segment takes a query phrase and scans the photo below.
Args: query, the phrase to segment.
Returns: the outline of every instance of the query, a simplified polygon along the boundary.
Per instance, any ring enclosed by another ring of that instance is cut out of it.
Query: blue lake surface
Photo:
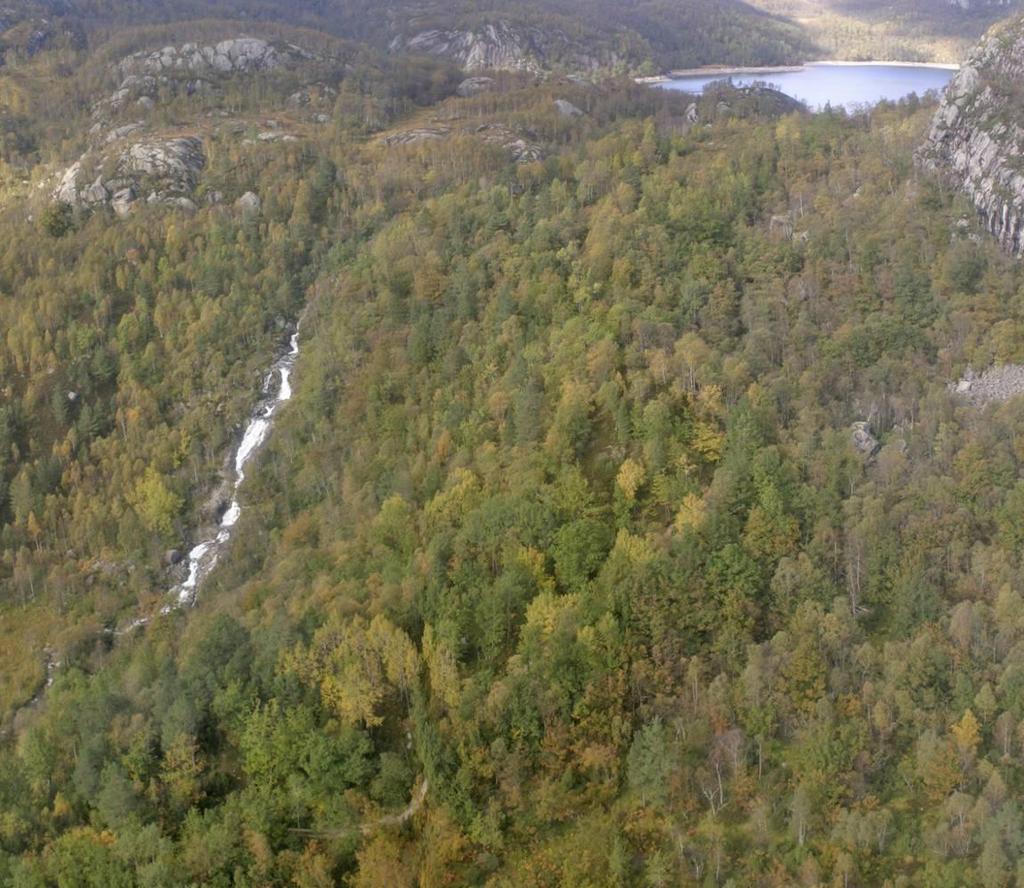
[[[950,69],[923,66],[834,64],[830,65],[808,65],[798,70],[767,71],[760,73],[725,74],[683,76],[658,84],[662,88],[700,94],[709,83],[729,79],[735,86],[746,86],[756,82],[766,83],[818,110],[827,104],[851,110],[886,99],[894,101],[914,93],[921,97],[930,90],[941,90],[957,71]]]

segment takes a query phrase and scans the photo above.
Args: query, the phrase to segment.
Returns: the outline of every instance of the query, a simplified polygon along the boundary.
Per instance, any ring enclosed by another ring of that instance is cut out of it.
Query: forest
[[[292,0],[286,4],[261,0],[12,0],[0,16],[0,58],[16,64],[46,49],[101,49],[108,39],[140,26],[222,19],[314,29],[385,50],[394,39],[429,30],[483,30],[497,21],[546,46],[551,66],[570,71],[565,44],[570,42],[577,53],[616,58],[621,68],[662,70],[666,68],[727,62],[734,64],[783,64],[814,56],[819,50],[797,22],[752,6],[743,0],[642,0],[625,4],[602,0],[587,0],[588,13],[581,16],[575,0],[520,0],[508,2],[469,0],[387,0],[375,3],[364,0]]]
[[[382,52],[395,41],[429,31],[482,33],[497,23],[514,29],[525,41],[542,45],[548,67],[571,73],[574,59],[584,55],[600,60],[603,70],[648,74],[703,65],[782,65],[817,59],[889,60],[959,62],[989,26],[1019,7],[1018,1],[876,0],[631,0],[625,3],[608,0],[389,0],[291,0],[285,4],[261,0],[8,0],[0,13],[0,62],[17,65],[41,52],[102,50],[109,38],[140,26],[230,18],[248,25],[269,23],[311,29],[362,42]]]
[[[751,0],[753,7],[781,20],[798,23],[805,38],[813,43],[822,58],[960,63],[988,28],[1020,9],[1016,0],[1004,3],[969,0],[954,3],[943,0],[792,0]]]
[[[1024,883],[1024,538],[1024,408],[1019,400],[976,407],[949,391],[966,369],[1024,361],[1024,275],[979,228],[969,203],[912,164],[936,103],[913,98],[864,111],[809,114],[763,89],[715,89],[699,101],[632,83],[498,73],[486,93],[457,95],[462,75],[443,59],[406,57],[283,24],[253,27],[271,43],[305,46],[302,58],[256,76],[172,77],[89,132],[130,52],[238,33],[229,22],[120,29],[102,48],[67,47],[9,62],[0,80],[0,883],[18,888],[430,886],[1007,886]],[[167,558],[211,521],[212,497],[269,367],[301,317],[303,345],[289,400],[246,478],[238,534],[190,609],[167,608],[182,574]],[[56,175],[73,158],[100,156],[138,116],[148,137],[201,139],[205,161],[188,203],[138,199],[128,213],[54,199]],[[878,447],[855,447],[854,424],[865,423]]]

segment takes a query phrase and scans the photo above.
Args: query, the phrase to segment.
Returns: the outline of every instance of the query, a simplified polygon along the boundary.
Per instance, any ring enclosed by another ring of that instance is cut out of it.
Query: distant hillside
[[[86,31],[103,32],[126,26],[213,17],[283,23],[313,28],[392,49],[446,56],[470,67],[493,67],[526,70],[554,69],[634,71],[709,63],[782,64],[818,53],[799,26],[756,9],[739,0],[643,0],[625,4],[602,0],[586,3],[586,16],[580,16],[579,4],[568,0],[540,0],[536,2],[414,2],[395,0],[373,3],[362,0],[303,0],[281,4],[259,0],[125,0],[25,0],[12,4],[5,19],[0,15],[0,40],[27,56],[72,38],[81,41]]]
[[[587,4],[588,16],[582,20],[574,10],[579,6],[569,0],[546,0],[540,3],[504,4],[423,4],[422,12],[401,20],[395,45],[425,49],[476,65],[493,53],[506,66],[509,59],[501,53],[517,38],[521,44],[520,67],[605,67],[658,69],[716,63],[735,64],[784,64],[817,54],[817,49],[795,25],[734,0],[685,0],[681,3],[650,0],[625,4],[599,0]],[[504,31],[488,30],[499,23]]]
[[[798,23],[804,30],[806,38],[816,43],[827,56],[852,59],[881,59],[959,62],[989,27],[1021,6],[1020,0],[750,0],[753,6],[784,19]]]
[[[81,49],[90,39],[96,43],[126,27],[213,18],[307,27],[392,51],[447,57],[464,68],[583,73],[645,73],[706,64],[776,65],[816,58],[890,59],[957,62],[988,27],[1018,6],[1020,0],[683,0],[632,0],[620,4],[610,0],[521,0],[507,4],[494,0],[298,0],[286,3],[255,0],[15,0],[0,8],[0,51],[7,60],[30,57],[44,50]]]

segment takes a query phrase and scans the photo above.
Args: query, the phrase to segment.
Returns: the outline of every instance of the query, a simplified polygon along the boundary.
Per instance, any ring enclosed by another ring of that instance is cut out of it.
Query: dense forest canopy
[[[468,79],[447,56],[389,51],[378,33],[312,31],[332,5],[292,6],[293,21],[188,20],[188,6],[145,4],[155,21],[122,28],[128,5],[73,2],[48,14],[92,23],[33,53],[12,47],[0,79],[0,884],[31,886],[558,886],[773,885],[1007,886],[1024,881],[1024,688],[1023,415],[1020,398],[981,406],[950,390],[968,369],[1024,362],[1022,269],[979,230],[970,204],[912,163],[936,106],[915,98],[862,111],[812,114],[769,89],[717,87],[698,100],[613,77],[516,70]],[[169,607],[184,570],[177,558],[219,519],[233,452],[272,365],[301,320],[302,351],[267,444],[247,469],[238,531],[190,610]],[[613,13],[648,47],[677,39],[653,26],[670,4],[619,3]],[[538,28],[577,9],[555,0],[522,14]],[[425,5],[401,28],[441,27]],[[722,21],[700,5],[691,33]],[[571,31],[586,43],[600,21]]]

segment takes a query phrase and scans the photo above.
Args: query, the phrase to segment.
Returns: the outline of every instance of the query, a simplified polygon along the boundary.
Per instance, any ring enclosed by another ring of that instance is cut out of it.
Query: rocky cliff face
[[[126,215],[138,199],[144,198],[148,201],[177,205],[187,209],[194,207],[190,198],[206,162],[202,141],[194,136],[132,142],[116,153],[98,156],[88,153],[64,171],[53,193],[53,198],[73,206],[94,208],[101,205],[108,205],[119,215]]]
[[[182,88],[190,94],[208,91],[219,76],[256,74],[291,66],[314,57],[298,46],[243,36],[208,45],[189,43],[179,46],[167,46],[155,51],[139,52],[124,58],[113,67],[119,86],[110,96],[96,103],[93,109],[94,118],[100,118],[117,112],[134,103],[144,110],[150,110],[155,104],[160,90]]]
[[[474,30],[429,30],[418,33],[404,40],[397,38],[392,44],[392,50],[404,50],[448,57],[468,71],[493,70],[528,71],[536,72],[543,68],[543,53],[540,47],[540,34],[531,29],[521,31],[501,23]]]
[[[276,69],[292,62],[311,57],[303,49],[291,44],[274,44],[262,39],[249,37],[239,37],[222,41],[213,45],[185,44],[179,47],[168,46],[156,51],[135,53],[121,60],[116,67],[121,77],[157,76],[169,72],[183,72],[198,74],[210,72],[227,73],[249,73]]]
[[[291,43],[241,36],[208,44],[191,43],[134,53],[110,65],[110,80],[118,89],[91,105],[92,124],[85,134],[86,147],[77,160],[54,174],[52,179],[40,185],[49,199],[89,213],[107,208],[124,217],[143,204],[170,206],[189,211],[197,209],[195,200],[217,205],[226,199],[219,190],[201,187],[210,145],[220,140],[239,146],[259,146],[266,143],[298,141],[294,125],[300,117],[308,123],[325,123],[337,93],[336,87],[313,76],[330,70],[331,61]],[[233,78],[242,85],[276,71],[290,72],[282,86],[302,85],[284,100],[283,120],[272,114],[253,115],[217,107],[227,82]],[[203,95],[190,115],[191,102],[180,102],[171,121],[154,113],[165,99]],[[257,195],[243,196],[237,208],[247,212],[260,210]]]
[[[584,72],[614,68],[624,60],[613,51],[587,49],[577,45],[562,31],[512,25],[503,20],[470,29],[433,29],[393,39],[390,50],[416,52],[450,58],[467,71],[498,70],[536,72],[556,68]]]
[[[1017,256],[1024,255],[1024,19],[1016,19],[989,32],[948,86],[925,141],[917,155],[918,164],[940,174],[946,181],[965,192],[972,200],[984,225],[1006,250]]]

